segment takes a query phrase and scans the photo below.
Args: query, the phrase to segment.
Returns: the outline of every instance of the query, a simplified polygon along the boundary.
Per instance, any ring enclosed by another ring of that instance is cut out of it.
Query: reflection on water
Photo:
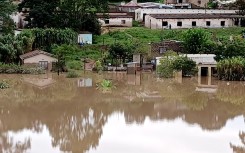
[[[89,153],[121,153],[131,153],[140,152],[144,153],[155,152],[153,153],[168,152],[174,153],[185,152],[191,153],[202,152],[214,153],[221,152],[244,152],[244,136],[245,126],[244,122],[245,108],[245,86],[244,82],[226,82],[218,81],[214,78],[157,79],[153,75],[149,74],[126,75],[125,73],[109,73],[101,75],[88,74],[84,77],[77,79],[68,79],[63,76],[48,74],[38,76],[22,75],[0,75],[0,79],[7,79],[11,85],[11,88],[4,90],[0,90],[0,144],[1,152],[29,152],[34,153],[43,152],[52,153],[56,152]],[[110,93],[104,93],[97,89],[93,84],[103,79],[111,79],[116,84],[116,88]]]

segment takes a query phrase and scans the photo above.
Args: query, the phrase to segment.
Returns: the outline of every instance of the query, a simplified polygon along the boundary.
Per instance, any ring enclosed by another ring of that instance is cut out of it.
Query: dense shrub
[[[4,80],[2,81],[0,81],[0,89],[4,89],[9,88],[9,84]]]
[[[82,62],[77,60],[72,60],[74,61],[68,61],[66,64],[68,69],[79,70],[81,70],[83,67],[83,63]]]
[[[103,69],[103,68],[102,64],[100,60],[97,60],[95,63],[95,65],[93,69],[95,71],[100,73]]]
[[[162,58],[160,61],[160,65],[158,66],[157,67],[157,72],[159,76],[160,77],[169,78],[173,77],[173,73],[174,71],[173,66],[172,62],[173,64],[173,58],[171,58],[167,56],[167,57]]]
[[[178,57],[175,59],[174,60],[172,64],[173,64],[173,69],[177,71],[182,71],[182,75],[185,76],[191,76],[196,74],[197,72],[196,63],[192,60],[185,56],[181,56],[179,57]]]
[[[44,74],[45,72],[43,68],[39,67],[29,67],[23,66],[12,64],[6,64],[0,63],[0,75],[1,73],[10,74]]]
[[[69,78],[75,78],[79,77],[79,74],[74,71],[70,71],[68,72],[66,77]]]
[[[97,84],[97,89],[101,90],[103,92],[111,92],[113,88],[117,88],[116,87],[111,80],[103,79],[102,81]]]
[[[157,68],[157,71],[160,77],[169,78],[173,76],[174,71],[182,71],[182,76],[191,76],[196,74],[197,72],[196,63],[192,60],[188,58],[185,56],[165,56],[160,60],[160,64]]]
[[[225,59],[218,62],[217,67],[218,78],[221,80],[234,81],[244,81],[245,79],[245,58],[239,57],[233,57],[231,58]]]

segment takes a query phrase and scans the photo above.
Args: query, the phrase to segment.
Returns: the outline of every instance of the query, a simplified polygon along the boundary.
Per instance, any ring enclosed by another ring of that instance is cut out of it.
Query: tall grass
[[[133,28],[123,29],[122,31],[122,29],[108,33],[104,34],[100,36],[95,36],[95,43],[100,44],[112,44],[116,42],[121,42],[130,41],[133,39],[137,39],[143,42],[147,43],[154,42],[158,42],[160,41],[169,39],[174,40],[182,40],[182,33],[189,29],[175,29],[171,30],[167,29],[150,29],[142,27],[131,27]],[[237,35],[241,35],[242,31],[244,28],[237,27],[233,27],[231,28],[215,28],[205,29],[205,31],[209,32],[212,36],[213,38],[221,40],[229,40],[229,39],[231,35],[235,36]]]
[[[235,81],[244,81],[245,79],[245,58],[239,57],[232,57],[234,58],[230,58],[219,61],[217,65],[217,69],[218,77],[220,80]]]

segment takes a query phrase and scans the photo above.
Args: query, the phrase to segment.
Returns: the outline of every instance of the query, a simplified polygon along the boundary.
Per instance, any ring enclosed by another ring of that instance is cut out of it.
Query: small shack
[[[82,46],[88,44],[92,44],[92,33],[91,33],[87,31],[83,31],[79,33],[78,38],[78,44]]]
[[[52,64],[53,62],[57,62],[57,59],[53,56],[55,55],[39,50],[34,50],[36,51],[29,52],[25,54],[21,55],[20,56],[21,61],[22,59],[22,64],[35,67],[41,67],[45,69],[46,70],[52,70]]]

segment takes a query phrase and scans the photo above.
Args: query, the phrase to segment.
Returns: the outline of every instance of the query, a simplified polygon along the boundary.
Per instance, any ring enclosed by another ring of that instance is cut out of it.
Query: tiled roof
[[[23,60],[34,56],[42,54],[53,57],[54,55],[44,51],[38,50],[34,50],[36,51],[29,52],[25,54],[21,55],[20,56],[21,59]]]
[[[203,19],[207,18],[207,19],[224,18],[238,18],[243,16],[239,16],[235,14],[150,14],[151,17],[158,19]]]

